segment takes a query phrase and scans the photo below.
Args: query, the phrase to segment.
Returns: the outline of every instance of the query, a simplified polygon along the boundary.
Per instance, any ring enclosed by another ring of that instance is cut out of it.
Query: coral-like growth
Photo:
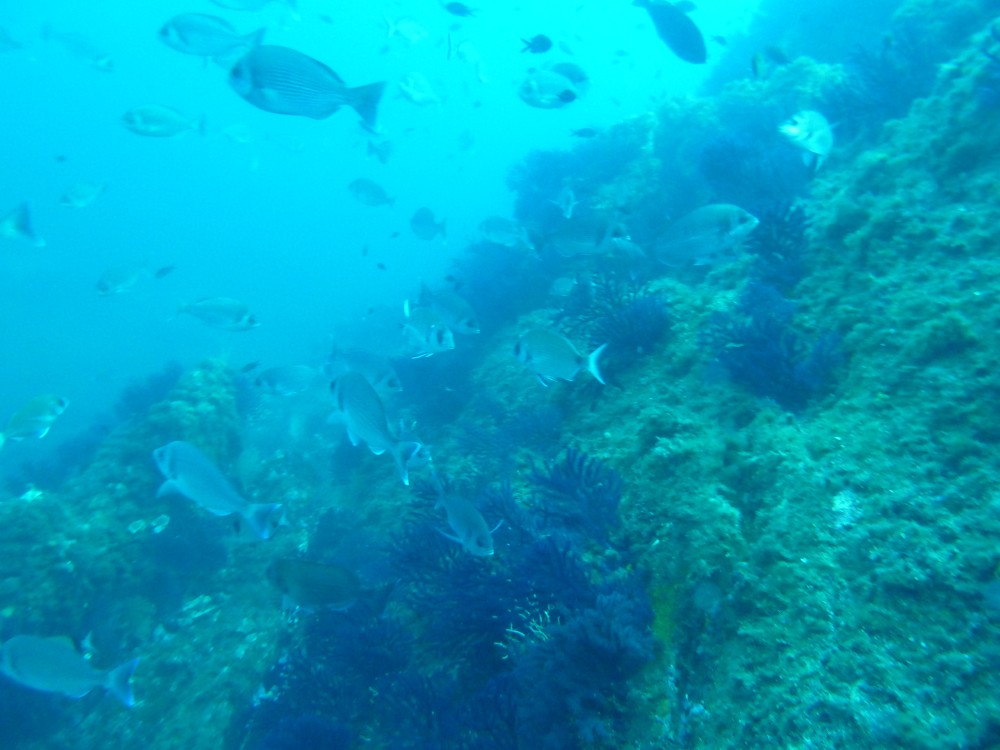
[[[713,353],[716,362],[733,381],[739,383],[758,396],[770,398],[789,411],[800,411],[812,399],[826,392],[832,385],[835,370],[844,359],[839,337],[831,332],[822,336],[810,347],[791,326],[794,305],[773,288],[762,284],[750,284],[745,290],[735,314],[718,313],[711,318],[701,339]]]
[[[752,272],[754,278],[762,284],[772,286],[784,292],[790,291],[808,272],[806,259],[808,219],[803,208],[797,205],[776,204],[762,210],[758,215],[760,223],[747,239],[745,249],[756,257]]]

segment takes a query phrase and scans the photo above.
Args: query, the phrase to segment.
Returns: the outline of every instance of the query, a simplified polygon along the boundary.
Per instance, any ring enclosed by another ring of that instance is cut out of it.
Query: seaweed
[[[762,210],[758,215],[760,223],[745,241],[745,250],[757,257],[751,272],[756,282],[774,287],[783,292],[789,292],[808,272],[806,260],[808,219],[802,206],[785,203],[776,203]]]

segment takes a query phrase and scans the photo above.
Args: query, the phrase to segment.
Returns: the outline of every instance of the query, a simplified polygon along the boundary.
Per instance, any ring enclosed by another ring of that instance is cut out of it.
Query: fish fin
[[[159,498],[169,494],[183,494],[180,489],[174,481],[168,479],[160,485],[157,491],[156,497]]]
[[[434,352],[423,352],[412,356],[411,359],[420,359],[429,357],[433,356]]]
[[[261,540],[265,540],[271,537],[281,520],[282,504],[266,503],[260,504],[250,504],[243,516],[251,528]]]
[[[404,316],[407,318],[411,317],[412,309],[409,298],[404,300],[403,308]]]
[[[374,455],[379,456],[385,453],[386,449],[381,447],[377,447],[369,445],[370,450]]]
[[[0,449],[2,449],[6,441],[6,436],[4,433],[0,432]]]
[[[205,115],[200,115],[195,122],[194,130],[201,136],[205,136],[207,132],[207,123]]]
[[[602,386],[605,382],[599,369],[599,359],[601,355],[607,347],[607,344],[603,344],[592,352],[587,359],[586,368]]]
[[[132,707],[134,703],[131,682],[132,676],[140,659],[135,658],[111,670],[105,675],[104,688],[127,707]]]
[[[386,84],[383,80],[375,83],[348,89],[350,97],[350,105],[358,114],[366,126],[374,129],[377,118],[377,108],[384,91]]]
[[[350,441],[352,445],[356,447],[360,441],[357,435],[349,428],[347,428],[347,434]]]
[[[536,376],[542,386],[548,388],[551,381],[551,379],[536,372]]]
[[[465,545],[463,540],[453,535],[447,533],[440,529],[434,529],[442,536],[461,545]]]
[[[403,484],[408,486],[409,482],[407,464],[414,456],[418,454],[422,447],[421,443],[413,441],[399,441],[391,448],[391,454],[397,465]]]

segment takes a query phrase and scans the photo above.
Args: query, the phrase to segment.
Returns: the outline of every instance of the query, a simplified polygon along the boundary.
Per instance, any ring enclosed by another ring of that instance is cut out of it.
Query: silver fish
[[[833,129],[823,114],[813,110],[804,110],[797,113],[779,127],[779,132],[783,135],[794,145],[803,150],[803,159],[806,165],[818,169],[830,154],[834,144]]]
[[[564,186],[555,199],[549,201],[558,208],[565,219],[571,219],[575,208],[579,203],[572,188],[568,186]]]
[[[421,290],[418,304],[422,307],[430,307],[450,330],[465,335],[472,335],[480,333],[480,325],[477,314],[470,303],[463,297],[453,290],[447,288],[432,292],[425,284],[421,284]]]
[[[106,190],[106,185],[101,183],[79,182],[72,185],[64,191],[60,198],[60,204],[64,206],[81,209],[89,206],[97,200]]]
[[[101,276],[96,285],[96,290],[100,296],[112,296],[124,293],[130,290],[142,279],[152,275],[144,263],[132,263],[117,266],[107,269]]]
[[[220,516],[239,515],[260,538],[266,540],[272,536],[281,519],[282,504],[251,504],[238,493],[210,459],[194,446],[184,441],[174,441],[153,451],[154,460],[166,480],[158,489],[157,497],[173,493],[182,495],[213,514]]]
[[[405,17],[393,20],[387,16],[383,16],[386,27],[386,38],[398,37],[406,41],[411,44],[415,44],[428,37],[428,32],[419,21],[409,17]]]
[[[455,348],[454,335],[439,313],[430,307],[420,306],[411,306],[408,300],[404,302],[404,312],[405,318],[404,329],[410,341],[417,349],[414,359],[428,357],[440,352],[449,351]]]
[[[564,107],[578,99],[580,94],[572,81],[565,76],[552,70],[531,69],[523,80],[518,90],[519,97],[527,104],[533,107],[544,109],[555,109]]]
[[[441,103],[442,99],[437,95],[428,79],[422,73],[412,72],[403,76],[398,82],[399,89],[408,101],[419,106],[424,106]]]
[[[19,635],[12,638],[0,647],[0,672],[21,685],[37,690],[61,694],[75,698],[81,698],[97,687],[105,689],[129,708],[134,704],[131,686],[131,678],[139,660],[133,659],[107,671],[98,670],[78,651],[72,640],[67,637],[42,637],[27,635]]]
[[[342,350],[335,348],[331,353],[323,368],[324,374],[331,379],[335,379],[349,371],[358,372],[370,383],[382,399],[402,391],[402,386],[398,375],[387,357],[361,350]]]
[[[435,509],[444,508],[452,534],[437,530],[445,537],[460,544],[471,555],[479,557],[492,556],[494,552],[492,533],[496,531],[500,525],[491,530],[482,515],[472,502],[458,495],[445,491],[434,476],[438,494]]]
[[[0,216],[0,237],[8,239],[21,239],[30,242],[36,247],[45,247],[47,243],[35,231],[32,225],[30,204],[23,201],[1,218]]]
[[[222,297],[205,298],[192,303],[179,303],[178,312],[191,314],[206,325],[228,331],[245,331],[258,327],[258,322],[245,303],[235,299]]]
[[[522,335],[516,344],[514,350],[515,356],[533,372],[544,386],[558,379],[572,381],[581,369],[585,369],[600,383],[605,384],[599,369],[599,358],[608,344],[602,345],[585,357],[579,353],[572,343],[564,336],[550,329],[534,329]]]
[[[213,15],[197,13],[183,13],[173,17],[160,28],[159,37],[166,44],[177,51],[191,55],[220,60],[232,59],[249,49],[261,44],[266,30],[262,28],[248,34],[241,34],[227,20]]]
[[[375,207],[386,205],[392,206],[395,202],[395,198],[390,197],[382,187],[377,183],[371,180],[363,178],[359,178],[352,181],[348,186],[348,188],[352,195],[361,203],[368,206]]]
[[[260,372],[254,381],[255,385],[269,390],[281,396],[292,396],[306,391],[316,382],[319,375],[318,369],[305,365],[288,365],[268,368]]]
[[[140,106],[127,111],[121,118],[122,124],[130,131],[138,135],[149,137],[172,137],[182,135],[192,131],[204,135],[205,131],[205,122],[203,117],[192,118],[172,108],[160,105],[153,104]]]
[[[108,53],[92,39],[85,35],[74,32],[62,32],[54,30],[50,25],[46,24],[42,31],[42,38],[46,41],[51,41],[60,45],[70,54],[87,62],[91,67],[103,72],[112,72],[115,67],[114,61]]]
[[[275,45],[261,45],[252,49],[234,65],[230,72],[229,81],[232,88],[250,104],[269,112],[323,119],[333,115],[343,104],[353,108],[368,127],[374,128],[377,116],[377,107],[385,86],[384,81],[351,88],[331,69],[321,62],[293,49]]]
[[[741,243],[760,224],[758,219],[740,207],[729,204],[709,204],[683,216],[668,226],[655,243],[653,251],[658,260],[667,265],[683,265],[688,264],[703,265],[713,263],[733,254]]]
[[[7,424],[0,433],[0,449],[8,439],[18,441],[30,438],[37,439],[44,438],[56,420],[65,410],[69,403],[67,399],[57,395],[47,394],[35,397],[28,402],[20,409],[12,415]]]
[[[499,216],[490,216],[480,222],[479,230],[484,239],[495,244],[510,248],[525,247],[529,249],[534,249],[532,244],[524,228],[519,222]]]
[[[342,416],[350,441],[355,446],[364,441],[376,456],[388,452],[395,461],[404,485],[409,485],[407,463],[422,447],[419,442],[399,440],[390,430],[382,401],[370,383],[360,373],[347,372],[332,382],[331,387],[336,409]]]
[[[440,222],[436,221],[433,211],[426,207],[420,207],[410,219],[410,226],[413,232],[419,239],[427,241],[434,240],[439,234],[442,238],[446,238],[446,219],[442,219]]]

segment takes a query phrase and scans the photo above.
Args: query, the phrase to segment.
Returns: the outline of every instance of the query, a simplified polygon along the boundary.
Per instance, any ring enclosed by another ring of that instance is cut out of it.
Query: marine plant
[[[982,53],[985,58],[986,63],[980,75],[976,91],[978,102],[981,108],[989,110],[1000,107],[1000,54],[994,52],[989,49],[990,40],[983,43]],[[990,28],[990,38],[993,43],[1000,43],[1000,31],[993,24]]]
[[[801,411],[810,400],[826,392],[832,385],[835,372],[844,358],[839,336],[833,332],[823,334],[811,346],[790,326],[795,305],[767,284],[751,283],[746,287],[734,313],[715,313],[702,333],[702,342],[712,352],[715,362],[732,381],[739,383],[756,395],[771,399],[788,411]]]
[[[808,272],[806,257],[808,242],[806,234],[808,220],[803,206],[786,203],[776,203],[760,210],[756,217],[761,221],[747,239],[743,247],[756,258],[750,274],[758,282],[788,293]]]

